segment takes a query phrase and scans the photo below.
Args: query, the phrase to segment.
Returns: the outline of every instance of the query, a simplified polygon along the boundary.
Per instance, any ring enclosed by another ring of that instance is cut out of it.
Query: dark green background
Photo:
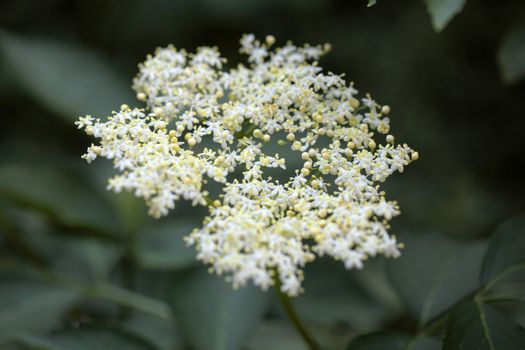
[[[278,43],[332,43],[333,51],[320,62],[327,70],[345,74],[362,93],[370,92],[380,103],[391,105],[392,132],[398,142],[406,142],[420,152],[420,159],[385,184],[389,198],[398,200],[403,214],[394,220],[392,232],[407,238],[406,254],[431,271],[428,255],[445,245],[437,260],[454,250],[445,235],[458,238],[474,252],[502,221],[525,210],[523,178],[525,127],[525,85],[522,81],[504,82],[497,56],[508,32],[525,21],[525,2],[468,0],[465,9],[440,33],[434,32],[423,0],[384,0],[369,9],[364,1],[291,0],[212,0],[172,1],[164,0],[102,1],[2,0],[0,4],[0,256],[0,326],[19,335],[19,343],[32,344],[29,336],[53,334],[54,348],[37,343],[47,349],[74,349],[68,339],[100,338],[129,342],[129,331],[164,350],[186,343],[196,349],[218,348],[229,349],[249,343],[249,349],[302,349],[300,341],[274,304],[272,292],[262,295],[250,289],[231,295],[230,289],[196,268],[192,252],[183,248],[180,237],[199,224],[203,212],[181,204],[171,217],[156,222],[144,217],[145,205],[129,196],[104,192],[105,180],[112,171],[102,160],[89,167],[79,157],[92,141],[72,125],[79,115],[92,114],[101,118],[123,103],[139,106],[129,86],[139,63],[158,46],[170,44],[191,50],[200,45],[218,46],[232,65],[239,61],[238,40],[243,33],[274,34]],[[413,333],[422,321],[410,310],[416,296],[405,300],[401,290],[385,276],[384,260],[373,260],[364,272],[347,272],[340,266],[324,260],[307,269],[306,294],[297,301],[299,309],[328,348],[341,348],[352,335],[384,329]],[[108,283],[152,297],[163,314],[165,305],[172,305],[176,321],[164,321],[133,310],[138,306],[118,293],[100,296],[99,283]],[[471,289],[460,285],[478,271],[475,267],[449,282],[461,292],[437,308],[443,311]],[[47,276],[47,271],[57,271],[82,285],[72,292],[71,282]],[[18,324],[10,319],[21,312],[16,305],[30,307],[30,312]],[[423,237],[437,236],[438,243],[408,243]],[[33,312],[29,305],[47,306],[46,311]],[[412,255],[419,244],[425,253],[418,258]],[[243,316],[246,302],[253,314]],[[410,280],[412,271],[398,278]],[[51,299],[38,299],[49,291]],[[213,345],[198,342],[208,338]],[[133,348],[120,342],[122,349]],[[223,309],[213,311],[218,303]]]

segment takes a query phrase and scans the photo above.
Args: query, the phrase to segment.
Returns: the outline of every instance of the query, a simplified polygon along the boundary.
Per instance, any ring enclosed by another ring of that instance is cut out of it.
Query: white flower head
[[[193,54],[171,46],[158,50],[141,65],[133,83],[138,99],[146,103],[146,109],[133,109],[125,105],[105,121],[87,116],[78,120],[77,126],[100,140],[99,144],[90,146],[83,157],[89,162],[101,157],[112,159],[120,174],[109,180],[109,188],[117,192],[127,190],[145,199],[153,217],[165,216],[182,199],[208,206],[209,214],[202,226],[186,237],[186,242],[196,247],[198,259],[210,265],[217,274],[225,274],[235,287],[251,282],[264,290],[280,279],[282,292],[296,296],[302,291],[303,267],[320,256],[330,256],[343,262],[346,268],[362,268],[366,258],[378,255],[399,257],[399,243],[388,232],[390,219],[400,214],[397,204],[387,200],[378,185],[396,171],[400,172],[419,155],[406,145],[394,145],[394,137],[389,134],[385,145],[379,144],[377,134],[388,134],[390,127],[390,107],[379,105],[369,94],[360,99],[353,83],[347,84],[342,76],[323,71],[317,61],[329,50],[329,46],[296,46],[289,42],[283,47],[273,48],[276,39],[269,35],[262,43],[249,33],[241,39],[241,53],[248,55],[248,64],[224,70],[225,59],[221,57],[217,48],[201,47]],[[265,170],[271,168],[288,169],[287,159],[278,154],[269,154],[262,145],[272,141],[299,153],[302,162],[292,178],[283,183],[265,175]],[[210,180],[224,185],[221,196],[213,201],[204,187]],[[241,177],[233,181],[228,175],[239,169]],[[205,138],[215,146],[204,145]]]

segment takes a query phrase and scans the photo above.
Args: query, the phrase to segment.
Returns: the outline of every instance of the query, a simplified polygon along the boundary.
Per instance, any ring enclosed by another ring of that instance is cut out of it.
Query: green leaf
[[[108,203],[110,203],[115,210],[122,225],[126,232],[138,232],[143,228],[154,223],[159,222],[147,214],[148,209],[143,198],[136,197],[133,193],[124,191],[119,193],[104,190],[102,194]],[[94,187],[98,189],[105,189],[108,183],[108,179],[114,176],[118,171],[114,169],[113,164],[107,161],[101,161],[94,165],[86,165],[83,170],[86,175],[91,181]]]
[[[22,244],[26,247],[26,253],[31,253],[48,266],[58,272],[62,272],[80,278],[91,281],[103,281],[107,280],[112,270],[123,253],[123,247],[111,241],[72,234],[68,231],[63,231],[56,227],[50,226],[45,217],[32,211],[11,209],[8,216],[12,227],[11,238]]]
[[[525,215],[522,214],[507,221],[498,227],[491,239],[483,263],[481,278],[483,283],[491,285],[511,274],[519,271],[525,269]]]
[[[388,295],[374,295],[373,291],[376,287],[381,288],[383,292],[388,292],[388,288],[394,293],[389,283],[373,282],[374,277],[379,281],[381,272],[378,268],[378,260],[370,260],[362,271],[348,271],[340,262],[327,258],[322,258],[306,266],[304,287],[307,292],[292,300],[302,318],[314,324],[322,323],[327,325],[346,324],[355,332],[367,332],[378,328],[386,321],[396,317],[396,310],[389,304]],[[372,284],[368,289],[366,283]]]
[[[74,237],[58,237],[61,241],[55,250],[56,254],[53,260],[53,264],[56,270],[74,275],[89,281],[107,281],[111,271],[123,254],[123,248],[113,244],[92,238]]]
[[[257,350],[305,350],[305,342],[295,328],[286,319],[281,321],[262,321],[257,328],[254,335],[251,338],[246,349]]]
[[[525,76],[525,26],[521,25],[514,28],[505,34],[501,46],[499,47],[497,57],[500,70],[503,80],[507,83],[514,83],[524,78]]]
[[[255,328],[268,306],[269,291],[265,293],[251,285],[235,290],[220,277],[208,273],[205,268],[197,268],[180,274],[174,279],[170,294],[170,300],[185,337],[195,350],[234,350],[242,348]]]
[[[485,244],[478,242],[459,242],[440,234],[432,233],[401,236],[400,241],[405,243],[405,247],[400,258],[387,264],[390,278],[393,284],[399,292],[412,315],[423,325],[436,316],[445,311],[463,297],[476,290],[479,286],[479,273],[485,248]]]
[[[523,328],[525,328],[525,297],[519,301],[501,302],[497,304],[499,309],[511,318]],[[520,292],[525,293],[525,289],[523,285]],[[485,298],[482,299],[485,300]]]
[[[64,168],[41,164],[27,164],[12,163],[0,165],[0,194],[18,203],[41,210],[59,222],[69,227],[94,230],[100,232],[115,232],[118,228],[116,216],[110,205],[106,202],[80,173],[70,171]]]
[[[462,10],[465,5],[466,0],[424,0],[425,4],[426,2],[427,9],[430,14],[433,26],[435,31],[439,32],[444,29],[451,19]]]
[[[101,282],[95,283],[87,283],[78,279],[56,274],[52,279],[59,285],[70,290],[76,291],[83,296],[108,301],[150,314],[163,319],[169,320],[173,317],[169,306],[157,300],[118,286],[108,283]]]
[[[368,7],[370,7],[376,4],[377,2],[377,0],[369,0],[367,6]]]
[[[360,336],[352,340],[346,350],[429,350],[439,350],[441,345],[439,341],[432,338],[419,338],[406,333],[394,332],[380,332]]]
[[[133,350],[159,350],[157,348],[142,338],[132,333],[115,328],[103,327],[87,327],[87,328],[63,330],[55,333],[51,336],[47,337],[26,334],[17,336],[17,342],[23,344],[27,349],[44,350],[114,350],[118,349]]]
[[[196,262],[194,250],[186,246],[183,237],[189,234],[198,224],[190,220],[179,219],[172,221],[163,221],[152,226],[139,233],[137,240],[137,245],[135,253],[135,257],[139,265],[144,268],[151,269],[163,270],[182,269],[194,265]]]
[[[60,318],[64,313],[78,298],[77,294],[69,291],[39,283],[21,280],[11,280],[0,279],[0,343],[6,340],[14,333],[22,331],[43,331],[48,330],[55,326],[60,322]]]
[[[484,305],[479,301],[468,300],[455,307],[451,314],[446,326],[443,346],[443,350],[517,350],[525,348],[525,331],[517,324],[506,316],[500,313],[489,306]]]
[[[11,278],[21,276],[37,281],[41,281],[53,286],[57,289],[69,291],[80,297],[85,298],[96,299],[110,302],[152,315],[165,320],[171,320],[173,316],[171,308],[165,303],[158,300],[108,282],[98,282],[84,281],[76,276],[66,274],[50,270],[36,269],[32,266],[19,261],[4,260],[0,264],[0,273],[8,276]]]
[[[164,320],[154,316],[143,313],[135,313],[122,324],[122,328],[139,336],[156,346],[160,350],[173,350],[179,347],[179,343],[177,331],[174,322],[171,320]]]
[[[109,64],[96,53],[75,44],[43,39],[29,39],[11,35],[0,31],[0,54],[3,59],[4,64],[20,85],[35,98],[62,117],[69,121],[73,121],[83,114],[107,115],[121,104],[127,101],[132,101],[131,90],[124,84],[120,80]]]

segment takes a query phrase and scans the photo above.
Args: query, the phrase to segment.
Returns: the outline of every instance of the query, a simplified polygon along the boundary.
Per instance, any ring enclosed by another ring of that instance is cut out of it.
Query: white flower
[[[77,125],[78,129],[87,128],[85,127],[93,125],[93,121],[94,119],[89,115],[88,115],[84,117],[79,117],[79,120],[75,122],[75,125]]]
[[[236,288],[250,282],[266,290],[279,279],[283,292],[293,295],[302,293],[303,267],[323,254],[342,261],[346,268],[362,268],[366,258],[382,254],[388,257],[399,257],[399,245],[394,237],[388,234],[388,221],[400,214],[396,203],[387,200],[378,185],[396,171],[400,172],[419,155],[406,145],[394,145],[394,136],[387,135],[387,145],[380,145],[374,133],[385,134],[390,130],[389,106],[381,106],[368,95],[359,101],[353,83],[347,84],[342,76],[324,72],[317,62],[329,49],[328,45],[299,47],[289,43],[273,50],[275,39],[269,35],[263,43],[250,34],[242,37],[240,51],[248,56],[248,63],[226,71],[221,70],[225,61],[216,48],[200,47],[195,54],[170,46],[158,50],[141,65],[133,83],[138,99],[146,103],[145,110],[124,106],[105,121],[87,116],[79,119],[75,124],[99,140],[99,144],[90,146],[83,157],[90,163],[100,156],[110,159],[121,173],[109,180],[108,188],[118,192],[125,190],[145,199],[154,218],[167,215],[181,198],[197,205],[208,205],[209,213],[202,226],[186,237],[186,242],[196,247],[198,259],[210,265],[216,273],[226,275]],[[287,168],[286,159],[267,152],[262,145],[268,142],[276,142],[298,152],[303,162],[289,181],[282,183],[265,176],[265,168]],[[225,186],[219,198],[211,199],[204,186],[210,179]],[[239,179],[228,181],[228,175],[236,171],[243,174]]]

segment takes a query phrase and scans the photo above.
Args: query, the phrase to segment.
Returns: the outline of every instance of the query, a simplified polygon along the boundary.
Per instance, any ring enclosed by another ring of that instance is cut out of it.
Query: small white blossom
[[[241,38],[241,53],[248,55],[248,63],[226,71],[221,70],[225,61],[216,48],[202,47],[194,54],[170,46],[158,50],[141,65],[133,83],[138,99],[146,103],[146,109],[129,108],[126,104],[105,121],[88,116],[80,118],[75,124],[99,140],[99,144],[90,146],[83,158],[90,162],[100,156],[110,159],[121,173],[109,180],[108,188],[117,192],[125,190],[145,199],[151,215],[157,218],[168,214],[182,198],[196,205],[209,205],[209,215],[201,226],[186,237],[186,242],[196,247],[198,259],[210,265],[217,274],[225,274],[235,287],[251,282],[265,290],[275,284],[276,277],[280,280],[282,291],[290,295],[302,293],[303,267],[320,256],[330,256],[343,262],[346,268],[362,268],[365,260],[376,255],[399,257],[399,245],[394,237],[388,234],[388,221],[400,214],[396,203],[387,200],[377,186],[395,172],[400,172],[420,156],[406,145],[394,145],[394,137],[388,134],[386,146],[379,144],[374,133],[387,134],[390,128],[390,106],[381,106],[368,95],[359,100],[353,83],[347,84],[342,76],[324,72],[316,61],[329,50],[329,46],[296,46],[291,43],[274,49],[275,38],[269,36],[262,43],[251,34]],[[265,151],[262,145],[273,140],[299,153],[303,162],[289,181],[281,183],[264,175],[266,168],[287,168],[286,158]],[[225,185],[219,198],[212,200],[204,188],[209,179]],[[237,170],[242,174],[241,179],[228,181],[228,175]]]

